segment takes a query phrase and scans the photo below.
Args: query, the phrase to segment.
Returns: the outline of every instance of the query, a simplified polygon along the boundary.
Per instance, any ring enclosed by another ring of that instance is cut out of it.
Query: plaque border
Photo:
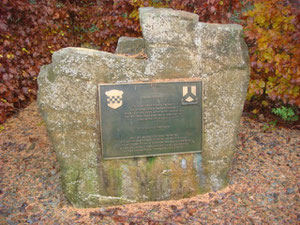
[[[170,80],[144,81],[127,82],[105,83],[98,83],[97,86],[97,96],[96,98],[98,106],[96,111],[98,119],[98,132],[100,132],[100,146],[101,150],[100,152],[100,156],[102,160],[124,159],[129,159],[147,157],[165,156],[170,155],[186,154],[197,153],[201,153],[203,152],[204,134],[204,125],[203,121],[204,103],[204,83],[202,79],[188,80],[185,79],[187,78],[181,78],[183,79]],[[161,153],[145,155],[126,156],[114,157],[103,157],[103,144],[102,129],[101,108],[101,99],[100,86],[113,85],[120,85],[141,84],[163,83],[178,83],[180,82],[191,82],[189,83],[196,82],[200,82],[201,84],[201,126],[202,130],[201,135],[201,150],[197,151],[182,152],[166,153]]]

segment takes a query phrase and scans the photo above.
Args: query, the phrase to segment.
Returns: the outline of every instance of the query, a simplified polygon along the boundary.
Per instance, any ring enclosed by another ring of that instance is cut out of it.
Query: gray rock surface
[[[118,42],[116,50],[116,54],[120,54],[135,55],[141,53],[145,50],[145,43],[143,38],[122,37],[120,37],[118,41]]]
[[[78,207],[95,207],[136,202],[184,198],[213,190],[217,190],[227,185],[227,172],[230,167],[237,139],[240,118],[246,94],[249,78],[249,64],[247,48],[242,37],[242,27],[238,25],[207,24],[198,22],[198,16],[191,13],[166,9],[142,8],[140,12],[140,20],[143,33],[143,39],[131,39],[121,38],[117,52],[124,54],[133,54],[144,45],[148,59],[139,59],[121,56],[99,51],[81,48],[66,48],[53,53],[52,64],[42,67],[38,80],[39,87],[38,100],[39,107],[46,124],[48,133],[60,163],[64,191],[71,203]],[[102,83],[128,82],[145,80],[168,79],[174,78],[199,79],[203,81],[204,88],[203,133],[203,153],[199,153],[126,159],[102,160],[101,155],[99,126],[97,114],[97,84]]]

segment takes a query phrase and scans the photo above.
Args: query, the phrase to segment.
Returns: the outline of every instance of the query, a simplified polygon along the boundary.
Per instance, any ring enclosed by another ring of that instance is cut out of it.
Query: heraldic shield
[[[114,90],[106,91],[105,94],[107,97],[107,106],[113,109],[116,109],[122,106],[123,101],[122,100],[122,96],[124,92],[119,90],[113,89]]]
[[[183,90],[182,94],[183,98],[182,99],[182,103],[183,105],[188,104],[197,104],[197,91],[196,86],[183,86]]]

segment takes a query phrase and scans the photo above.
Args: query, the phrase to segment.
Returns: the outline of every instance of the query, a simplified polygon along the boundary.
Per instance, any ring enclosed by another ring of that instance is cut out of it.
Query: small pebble
[[[267,197],[267,199],[269,203],[273,202],[274,198],[273,200],[273,197]]]
[[[26,145],[27,144],[21,144],[18,146],[18,150],[21,151],[25,149]]]
[[[279,195],[278,193],[273,193],[273,197],[276,203],[277,201],[278,203],[278,199]]]
[[[216,199],[214,202],[216,203],[214,204],[222,204],[224,202],[220,199]]]
[[[28,150],[33,150],[35,148],[36,144],[37,143],[32,143],[28,148]]]
[[[220,193],[219,195],[223,200],[226,196],[226,194],[222,193]]]
[[[12,225],[18,225],[18,223],[10,220],[7,220],[7,224]]]
[[[292,188],[288,188],[286,192],[286,194],[293,194],[294,193],[294,189]]]
[[[238,201],[238,199],[234,196],[236,195],[232,195],[231,198],[231,200],[235,202],[236,204]]]
[[[29,205],[25,202],[19,207],[19,210],[20,212],[24,212],[26,207]]]

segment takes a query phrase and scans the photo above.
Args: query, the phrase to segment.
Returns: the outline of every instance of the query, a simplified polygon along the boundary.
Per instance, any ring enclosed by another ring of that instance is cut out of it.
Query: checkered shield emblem
[[[118,90],[114,89],[113,90],[107,91],[106,90],[105,94],[107,97],[107,106],[113,109],[116,109],[120,107],[121,105],[122,107],[122,99],[123,91]]]

